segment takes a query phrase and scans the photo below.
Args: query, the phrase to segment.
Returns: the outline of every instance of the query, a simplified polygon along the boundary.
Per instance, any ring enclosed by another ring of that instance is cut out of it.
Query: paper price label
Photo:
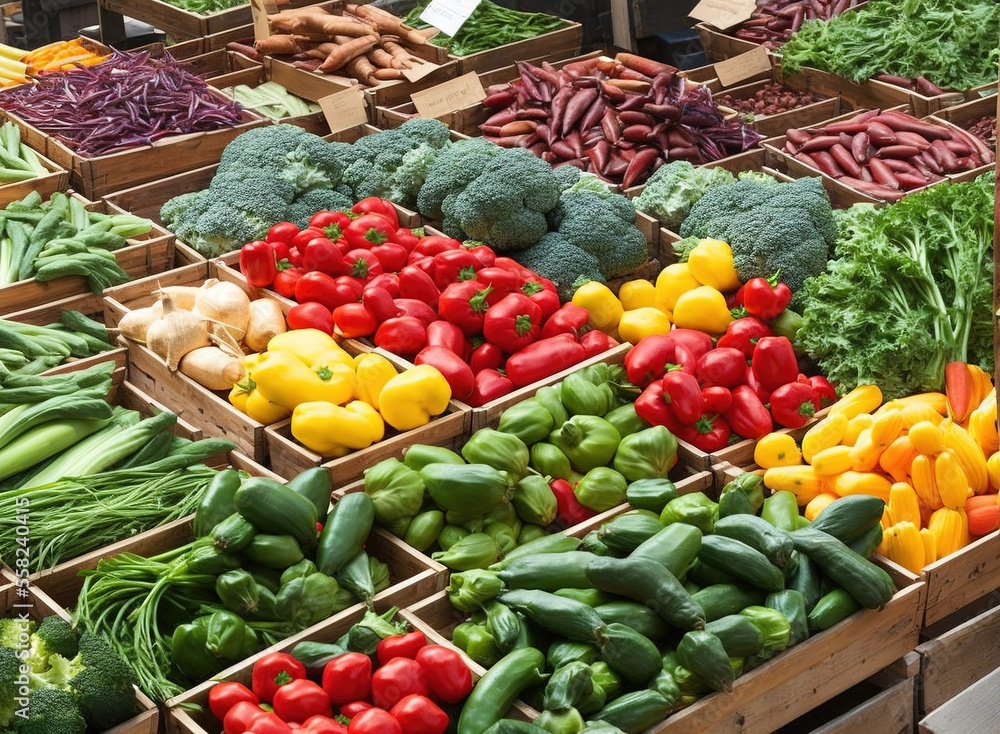
[[[478,76],[474,71],[422,91],[412,92],[411,99],[420,117],[435,118],[483,100],[487,95]]]
[[[479,4],[481,0],[432,0],[420,15],[420,19],[433,26],[450,36],[454,36]]]
[[[690,17],[703,21],[721,30],[726,30],[750,18],[756,7],[756,0],[701,0],[689,14]]]
[[[723,87],[727,87],[762,74],[770,74],[771,68],[771,61],[766,48],[761,45],[750,51],[720,62],[713,65],[716,75]]]
[[[318,103],[332,132],[348,129],[368,122],[368,114],[363,93],[356,85],[319,99]]]

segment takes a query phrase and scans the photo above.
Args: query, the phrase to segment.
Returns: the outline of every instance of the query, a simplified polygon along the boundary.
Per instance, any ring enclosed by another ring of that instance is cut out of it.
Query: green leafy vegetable
[[[454,37],[440,32],[430,39],[430,43],[448,49],[452,55],[464,56],[511,43],[536,37],[562,27],[566,24],[558,17],[544,13],[515,11],[487,0],[481,1]],[[431,27],[419,17],[429,3],[429,0],[419,0],[416,5],[404,19],[405,23],[415,28],[422,29]]]

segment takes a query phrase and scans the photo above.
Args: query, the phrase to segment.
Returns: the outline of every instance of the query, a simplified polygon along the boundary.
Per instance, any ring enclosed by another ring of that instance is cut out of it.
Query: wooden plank
[[[509,65],[512,59],[530,58],[556,60],[579,54],[582,38],[582,23],[566,20],[563,27],[536,37],[461,57],[449,56],[457,62],[457,74],[461,75],[471,71],[480,72],[496,69]]]
[[[707,57],[712,61],[724,60],[753,50],[758,44],[729,35],[704,22],[699,22],[694,27],[698,32],[702,47]]]
[[[1000,688],[1000,669],[997,669],[961,693],[919,722],[918,729],[921,734],[968,734],[972,732],[987,732],[996,730],[997,719],[1000,715],[1000,698],[995,694]]]
[[[923,623],[925,627],[931,625],[979,598],[1000,588],[1000,531],[996,531],[977,540],[958,551],[925,567],[921,573],[927,585],[927,600]]]
[[[853,734],[864,731],[872,731],[881,734],[912,734],[914,727],[914,705],[917,682],[911,677],[891,687],[852,710],[814,730],[811,734]]]
[[[615,46],[631,52],[637,50],[636,36],[632,33],[631,6],[630,0],[611,0],[611,14],[613,42]]]

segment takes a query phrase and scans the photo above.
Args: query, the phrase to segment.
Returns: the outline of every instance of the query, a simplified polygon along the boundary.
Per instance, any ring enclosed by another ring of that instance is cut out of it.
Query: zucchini
[[[234,503],[238,511],[264,534],[292,536],[301,547],[311,548],[316,545],[317,535],[316,523],[317,519],[315,506],[309,500],[280,483],[265,477],[251,477],[244,480],[234,496]]]
[[[293,491],[309,500],[315,507],[317,514],[317,521],[324,524],[330,508],[332,489],[332,478],[330,470],[322,467],[312,467],[299,473],[288,481],[286,486]]]
[[[796,552],[798,561],[794,572],[786,578],[786,588],[796,590],[802,594],[805,607],[807,613],[813,608],[823,594],[822,585],[822,578],[818,567],[806,556]]]
[[[735,614],[746,607],[761,604],[764,600],[764,593],[755,587],[746,584],[736,583],[722,583],[704,587],[692,594],[692,599],[702,606],[705,612],[706,621],[710,622],[725,616]]]
[[[608,557],[596,557],[587,567],[586,576],[596,588],[645,604],[651,608],[671,625],[683,630],[698,629],[704,626],[705,621],[704,612],[675,577],[660,564],[647,558],[631,558],[619,559]]]
[[[515,647],[522,630],[521,618],[508,607],[495,599],[491,599],[483,603],[482,607],[486,614],[486,628],[492,635],[501,654],[505,654]]]
[[[813,633],[828,629],[850,616],[862,607],[844,588],[835,588],[820,598],[818,602],[809,613],[807,619],[808,630]]]
[[[340,586],[353,594],[367,606],[371,607],[372,600],[375,594],[374,582],[371,571],[371,567],[367,553],[362,549],[338,570],[334,576]]]
[[[518,648],[507,654],[486,671],[462,707],[457,726],[457,734],[481,734],[500,721],[521,692],[531,686],[542,682],[545,660],[541,652],[533,648]]]
[[[874,525],[880,524],[885,506],[884,500],[874,496],[858,494],[839,498],[825,507],[810,525],[813,529],[822,531],[847,544],[859,538]]]
[[[509,566],[514,559],[525,556],[568,552],[577,550],[581,543],[580,539],[560,533],[553,533],[544,535],[526,543],[521,543],[514,549],[505,555],[503,559],[491,566],[490,570],[499,571]]]
[[[666,526],[638,546],[629,556],[635,558],[649,558],[661,564],[677,578],[681,580],[696,558],[701,544],[702,536],[700,529],[692,525],[678,522]]]
[[[604,626],[603,620],[593,608],[580,602],[540,590],[519,589],[504,592],[499,595],[498,600],[515,611],[520,612],[544,629],[569,640],[580,642],[594,642],[597,628]]]
[[[715,567],[696,559],[689,569],[685,581],[693,583],[701,587],[722,584],[730,584],[741,583],[739,579],[728,573]]]
[[[721,640],[714,634],[706,630],[694,630],[686,633],[678,645],[676,652],[680,664],[692,672],[712,689],[717,691],[730,689],[735,678],[735,674],[729,657]]]
[[[597,536],[610,550],[613,555],[622,556],[630,554],[644,542],[659,532],[663,529],[658,517],[650,512],[642,510],[637,510],[624,513],[606,522],[599,528]]]
[[[707,623],[705,629],[718,637],[729,657],[744,657],[757,654],[763,649],[765,642],[763,635],[754,623],[747,617],[736,614],[731,614]]]
[[[331,576],[335,574],[361,551],[371,532],[374,521],[374,504],[370,496],[364,492],[353,492],[340,498],[330,511],[321,533],[316,551],[316,563],[318,570]]]
[[[209,535],[214,527],[233,513],[237,511],[234,500],[236,492],[239,488],[242,480],[239,474],[235,469],[228,468],[218,472],[212,477],[200,501],[193,520],[192,529],[195,537],[203,537]]]
[[[790,628],[789,647],[808,639],[809,631],[804,596],[797,590],[791,588],[768,594],[764,605],[779,612],[788,620]]]
[[[571,588],[557,589],[554,594],[582,602],[592,607],[596,607],[618,600],[614,595],[592,588],[583,589]]]
[[[233,552],[238,552],[247,546],[256,534],[256,527],[238,512],[233,512],[230,516],[218,523],[211,531],[214,545],[221,550],[227,550]]]
[[[635,684],[647,684],[661,669],[661,658],[658,648],[651,640],[628,626],[618,623],[612,623],[597,629],[596,640],[600,654],[609,667],[624,679]]]
[[[638,602],[629,600],[617,600],[595,606],[595,610],[606,624],[618,623],[623,624],[654,641],[660,641],[666,638],[670,632],[670,628],[658,614],[648,607]]]
[[[242,551],[247,558],[254,563],[271,568],[284,569],[302,560],[304,555],[296,539],[290,535],[280,535],[257,533]]]
[[[739,579],[766,591],[777,591],[784,588],[784,577],[780,569],[774,565],[760,552],[738,540],[719,535],[708,535],[703,538],[698,558],[701,562],[725,571]]]
[[[630,483],[626,491],[626,499],[631,506],[637,509],[647,510],[655,513],[659,516],[666,504],[677,497],[676,488],[673,482],[667,478],[653,478],[651,479],[641,479]]]
[[[627,734],[640,734],[662,722],[672,708],[672,702],[655,690],[646,689],[624,694],[614,699],[603,708],[591,716],[595,719],[604,721],[617,727]]]
[[[590,588],[592,585],[587,577],[586,570],[590,562],[598,556],[586,551],[569,551],[561,553],[543,553],[519,557],[509,562],[499,572],[498,576],[509,589],[537,589],[545,591],[554,591],[565,588]]]
[[[721,518],[716,523],[714,533],[738,540],[761,552],[774,565],[782,569],[786,567],[794,550],[793,543],[787,532],[777,529],[766,521],[754,515],[738,514]]]
[[[822,531],[807,526],[791,534],[797,551],[808,556],[832,581],[845,590],[864,608],[879,609],[885,606],[895,593],[896,589],[892,579],[886,571],[853,551],[838,539]]]
[[[849,542],[848,545],[853,551],[864,558],[869,559],[881,543],[883,536],[883,528],[880,522],[875,524],[859,537]]]

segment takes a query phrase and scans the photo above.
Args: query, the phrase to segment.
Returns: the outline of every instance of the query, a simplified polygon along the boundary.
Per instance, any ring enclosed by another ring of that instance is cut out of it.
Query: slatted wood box
[[[459,75],[471,72],[482,72],[500,68],[509,65],[512,59],[524,59],[551,60],[562,59],[579,54],[583,33],[582,23],[563,19],[563,27],[530,39],[519,41],[476,53],[463,56],[449,55],[445,49],[432,46],[440,62],[447,60],[454,61]]]

